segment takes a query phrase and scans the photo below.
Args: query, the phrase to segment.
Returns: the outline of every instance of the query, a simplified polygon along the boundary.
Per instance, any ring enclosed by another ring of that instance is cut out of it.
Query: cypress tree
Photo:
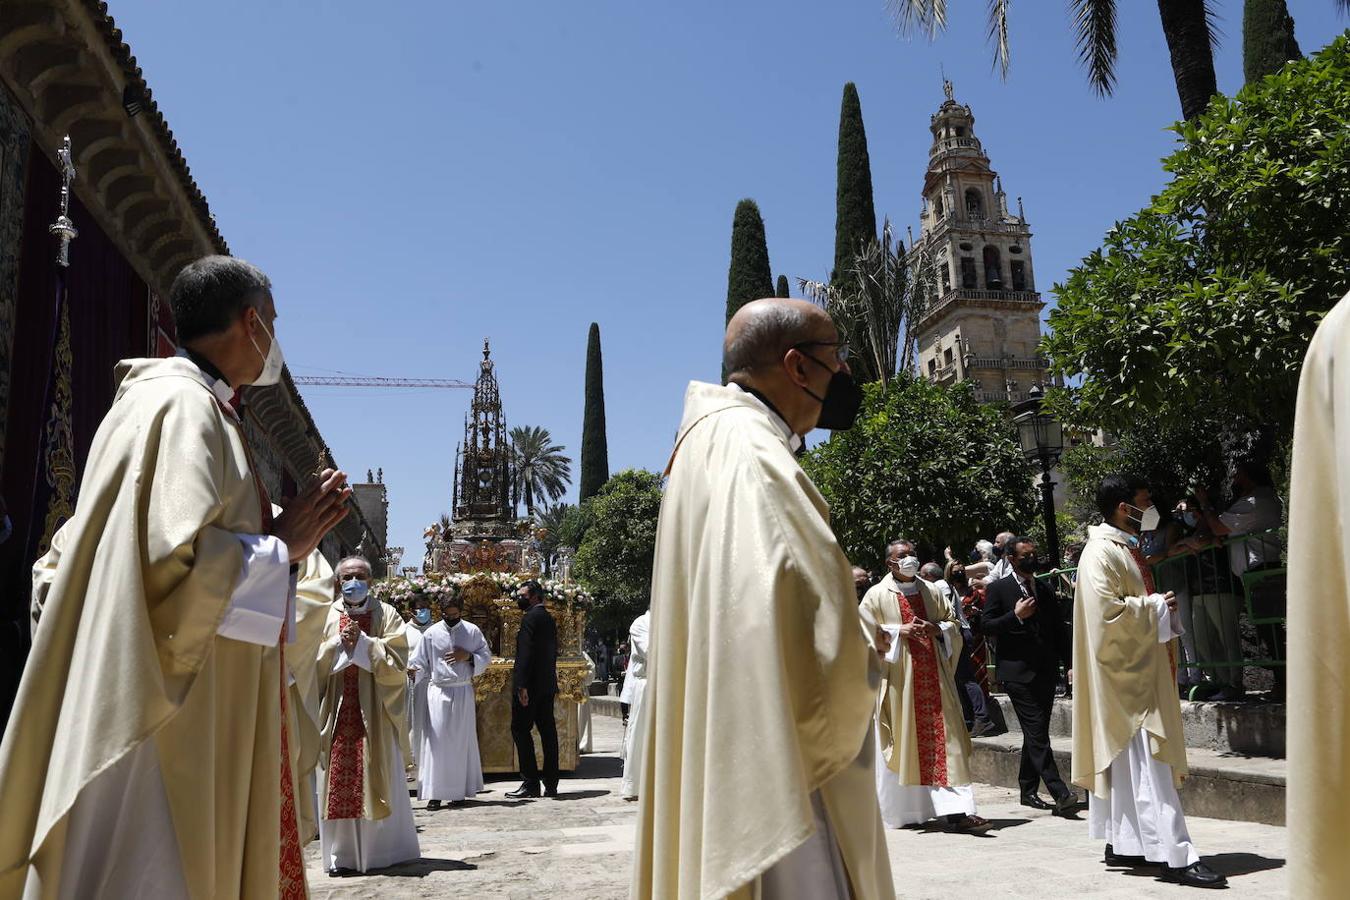
[[[855,85],[851,82],[844,86],[838,139],[836,235],[834,268],[831,274],[832,283],[849,267],[863,242],[878,238],[868,150],[859,97]]]
[[[788,280],[786,276],[780,274],[777,279],[775,296],[779,298],[790,298],[790,290]]]
[[[1286,63],[1302,57],[1294,32],[1294,21],[1284,0],[1245,0],[1243,20],[1243,59],[1245,82],[1251,83],[1277,71]]]
[[[742,199],[737,205],[733,220],[726,314],[727,323],[737,310],[752,300],[774,296],[774,287],[766,242],[764,223],[756,203],[751,199]]]
[[[583,428],[581,442],[579,499],[583,501],[596,494],[609,479],[603,385],[603,367],[598,323],[591,323],[588,340],[585,379],[585,394]]]

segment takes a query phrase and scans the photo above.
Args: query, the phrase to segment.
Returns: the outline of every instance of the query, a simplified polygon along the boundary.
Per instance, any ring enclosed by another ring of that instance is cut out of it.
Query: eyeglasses
[[[846,341],[805,341],[792,345],[792,349],[796,349],[803,352],[805,347],[824,346],[835,348],[836,359],[841,364],[847,363],[850,349]]]
[[[338,576],[340,581],[344,583],[355,580],[365,581],[369,580],[367,576],[357,573],[347,573]]]

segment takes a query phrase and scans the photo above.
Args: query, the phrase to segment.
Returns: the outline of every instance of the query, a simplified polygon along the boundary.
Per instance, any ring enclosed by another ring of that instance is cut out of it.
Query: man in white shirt
[[[418,778],[419,799],[428,800],[428,810],[438,810],[443,802],[458,803],[482,791],[484,785],[476,730],[475,699],[472,679],[483,672],[491,662],[491,652],[481,630],[472,623],[463,620],[460,600],[452,597],[442,602],[442,620],[425,631],[409,663],[409,670],[419,688],[424,688],[427,717],[421,737]]]

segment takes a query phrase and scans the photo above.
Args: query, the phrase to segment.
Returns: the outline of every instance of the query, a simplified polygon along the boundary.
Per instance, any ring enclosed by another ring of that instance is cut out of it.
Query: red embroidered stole
[[[364,740],[366,736],[361,714],[359,690],[360,668],[352,663],[343,672],[342,693],[329,757],[326,820],[364,818]],[[345,612],[340,614],[339,633],[355,620],[363,632],[369,632],[373,615],[369,612],[350,617]]]
[[[1146,594],[1152,594],[1156,591],[1153,573],[1137,546],[1127,545],[1130,554],[1142,578]],[[1174,647],[1174,641],[1168,641],[1166,645],[1173,679],[1175,681],[1177,669]]]
[[[948,777],[945,733],[940,684],[941,675],[936,654],[935,642],[926,635],[916,633],[908,638],[908,650],[911,663],[917,744],[921,785],[948,787]],[[926,619],[927,615],[917,616],[907,595],[898,593],[902,624],[910,624],[917,617]],[[922,594],[915,594],[915,603],[921,603]]]

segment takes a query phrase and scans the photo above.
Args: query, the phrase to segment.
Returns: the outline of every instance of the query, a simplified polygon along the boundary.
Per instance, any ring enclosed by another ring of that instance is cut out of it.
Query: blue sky
[[[940,65],[976,116],[976,129],[1010,197],[1023,197],[1041,291],[1092,250],[1112,223],[1140,208],[1164,181],[1158,160],[1170,151],[1178,102],[1154,3],[1121,3],[1118,93],[1109,100],[1092,95],[1078,66],[1064,0],[1013,4],[1011,76],[998,79],[984,33],[984,2],[953,2],[951,29],[935,42],[897,37],[880,0],[517,3],[403,0],[381,3],[233,0],[228,4],[115,0],[110,5],[235,254],[261,265],[275,282],[281,340],[293,372],[474,379],[483,338],[491,338],[509,425],[543,425],[578,458],[587,328],[595,320],[603,332],[610,466],[661,469],[678,421],[686,382],[718,377],[732,213],[738,198],[754,197],[763,211],[774,273],[821,279],[832,265],[838,113],[843,83],[857,82],[867,130],[878,214],[915,228],[930,137],[927,120],[941,102]],[[340,464],[355,476],[382,466],[391,497],[391,543],[409,548],[405,563],[420,560],[422,527],[449,507],[452,462],[470,392],[308,388],[305,399]],[[1330,0],[1290,0],[1303,52],[1319,49],[1348,25]],[[1219,0],[1223,37],[1217,60],[1220,89],[1231,94],[1241,86],[1241,0]]]

